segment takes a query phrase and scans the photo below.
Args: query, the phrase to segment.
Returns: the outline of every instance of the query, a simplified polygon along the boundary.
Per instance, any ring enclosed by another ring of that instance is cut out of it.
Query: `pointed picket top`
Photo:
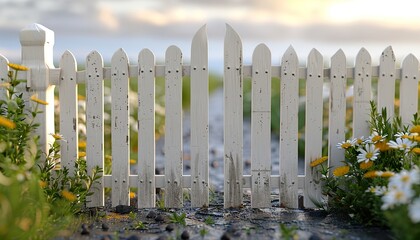
[[[346,57],[344,51],[341,49],[339,49],[331,58],[331,65],[335,62],[337,62],[337,60],[342,60],[344,59],[345,61]]]
[[[309,54],[308,59],[308,70],[307,72],[308,76],[308,80],[319,79],[321,79],[323,76],[323,57],[319,51],[317,49],[313,48]]]
[[[103,61],[102,58],[103,60],[102,56],[98,51],[94,50],[95,51],[92,51],[88,54],[87,59],[88,61],[90,58],[94,58],[99,60],[100,58],[100,61]]]
[[[418,106],[418,92],[419,66],[419,62],[417,58],[413,54],[409,54],[403,61],[402,66],[401,78],[400,91],[400,114],[403,124],[406,125],[411,123],[413,116],[413,114],[417,112]]]
[[[202,50],[207,49],[207,25],[205,24],[197,31],[193,38],[192,43],[191,49],[195,49],[197,50],[204,49]]]
[[[380,58],[379,73],[378,84],[377,107],[379,112],[381,112],[383,108],[386,108],[387,110],[388,117],[393,118],[394,114],[394,104],[395,88],[396,70],[395,65],[396,61],[394,53],[391,46],[388,46],[382,53]]]
[[[368,64],[371,64],[371,56],[369,52],[363,47],[359,50],[359,51],[356,57],[356,61],[358,62],[362,60],[363,60],[367,61],[364,63]]]
[[[139,68],[139,74],[146,73],[147,71],[154,74],[155,69],[154,68],[155,56],[153,52],[149,49],[147,48],[141,50],[138,56]],[[150,69],[144,69],[145,64],[146,65],[148,65],[152,64],[149,62],[152,62],[153,67],[151,66],[148,68]]]
[[[232,43],[236,43],[238,47],[242,48],[242,42],[240,37],[238,33],[228,24],[226,24],[225,44],[225,51],[226,49],[226,43],[228,42]]]
[[[60,60],[60,68],[64,64],[68,65],[71,64],[71,65],[76,67],[77,63],[76,65],[76,60],[73,54],[68,50],[66,50],[62,55],[61,59]]]
[[[284,54],[281,61],[281,68],[282,74],[281,72],[282,77],[287,77],[288,75],[294,77],[298,77],[298,67],[299,63],[298,58],[296,52],[292,46],[289,46],[285,53]]]
[[[257,66],[264,67],[264,69],[254,69],[255,67],[253,66],[253,75],[258,74],[271,74],[271,52],[269,48],[265,44],[261,43],[255,49],[252,56],[253,65],[259,65]],[[270,67],[267,66],[269,63]],[[261,61],[263,62],[258,62]]]
[[[127,54],[124,49],[120,48],[113,54],[111,61],[113,63],[119,63],[123,61],[128,63],[128,58]]]

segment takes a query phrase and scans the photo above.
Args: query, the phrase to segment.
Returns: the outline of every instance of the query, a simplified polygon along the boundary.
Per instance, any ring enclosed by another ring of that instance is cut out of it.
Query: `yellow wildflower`
[[[18,64],[10,63],[9,62],[8,66],[13,69],[15,70],[22,71],[26,71],[29,69],[26,67]]]
[[[364,170],[368,169],[373,166],[374,162],[373,164],[373,161],[369,161],[365,162],[366,161],[362,162],[359,164],[360,169]]]
[[[375,148],[377,148],[382,152],[388,151],[390,148],[387,142],[385,141],[381,141],[376,143],[375,144]]]
[[[342,167],[338,167],[333,171],[333,175],[337,177],[346,175],[349,172],[350,168],[349,166],[340,166]]]
[[[328,157],[327,156],[323,156],[323,157],[316,159],[310,163],[310,166],[313,167],[317,166],[328,160]]]
[[[80,151],[79,153],[78,151],[79,158],[85,157],[86,156],[86,152]]]
[[[382,138],[382,136],[378,135],[374,135],[376,136],[373,136],[371,140],[373,141],[371,142],[376,142],[381,140]]]
[[[25,232],[29,230],[32,224],[32,220],[29,218],[23,217],[25,218],[23,218],[18,221],[18,225],[21,230],[25,231]]]
[[[0,83],[0,87],[2,87],[7,88],[11,86],[11,84],[7,82],[3,82],[5,83]]]
[[[135,164],[136,162],[136,160],[134,159],[130,159],[130,164]]]
[[[64,139],[62,135],[58,133],[54,133],[56,134],[49,134],[52,135],[55,140],[63,140]]]
[[[86,149],[86,145],[87,145],[86,141],[79,141],[78,143],[78,147],[81,149]]]
[[[2,116],[0,116],[0,126],[3,126],[7,128],[12,129],[16,128],[16,124],[12,121],[7,118],[6,118]]]
[[[411,133],[420,133],[420,125],[417,125],[413,126],[410,130]]]
[[[416,147],[411,150],[413,153],[414,153],[419,155],[420,153],[420,148],[418,147]]]
[[[394,176],[395,173],[390,171],[384,171],[386,172],[382,172],[380,176],[380,177],[387,178]]]
[[[130,191],[129,195],[130,199],[137,197],[136,196],[136,194],[135,193]]]
[[[62,191],[61,194],[64,198],[71,202],[73,202],[77,200],[77,199],[76,195],[75,195],[69,191],[65,189],[65,190]]]
[[[86,97],[82,95],[78,95],[77,98],[79,100],[85,100],[86,98]]]
[[[373,171],[369,171],[365,173],[363,177],[366,178],[373,178],[378,176],[378,171],[372,170]]]
[[[30,98],[31,101],[32,99],[32,101],[42,105],[48,105],[48,102],[45,101],[37,98],[36,95],[32,95]]]
[[[47,185],[48,185],[46,181],[40,181],[39,184],[40,187],[43,188],[47,187]]]

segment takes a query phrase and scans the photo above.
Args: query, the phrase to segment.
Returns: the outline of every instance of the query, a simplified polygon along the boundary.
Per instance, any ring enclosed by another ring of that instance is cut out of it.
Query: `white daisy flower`
[[[368,137],[370,138],[367,139],[367,142],[372,143],[376,143],[384,140],[387,135],[381,136],[383,135],[380,135],[377,131],[373,131],[372,135]]]
[[[409,217],[410,217],[413,223],[419,223],[420,221],[420,198],[418,198],[414,200],[412,204],[409,205],[408,209],[409,213]]]
[[[358,156],[357,155],[357,160],[360,164],[360,162],[365,162],[372,161],[376,160],[379,154],[379,149],[374,146],[376,145],[372,144],[366,144],[365,148],[359,148],[358,151],[360,152]]]
[[[406,138],[397,138],[396,141],[392,141],[392,139],[388,144],[390,148],[398,149],[404,151],[404,153],[408,153],[410,150],[415,144],[410,140]]]
[[[355,146],[356,142],[356,139],[352,139],[352,140],[349,139],[345,141],[338,144],[337,143],[337,147],[340,149],[344,149],[345,150],[350,148],[351,147]]]
[[[381,207],[382,210],[392,209],[395,205],[403,204],[407,204],[414,194],[413,190],[411,188],[408,192],[402,189],[392,188],[390,190],[385,193],[382,197],[383,204]]]
[[[420,180],[420,174],[418,169],[413,169],[410,171],[404,170],[396,174],[390,178],[388,186],[391,188],[402,189],[411,189],[412,185],[413,184],[418,183]]]
[[[366,192],[370,192],[376,195],[377,196],[381,196],[385,194],[388,190],[387,187],[383,186],[373,186],[369,187],[366,191]]]

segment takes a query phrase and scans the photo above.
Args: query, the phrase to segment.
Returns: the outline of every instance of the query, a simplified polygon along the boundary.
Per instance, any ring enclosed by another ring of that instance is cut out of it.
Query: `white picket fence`
[[[153,53],[148,48],[141,51],[135,64],[130,64],[126,53],[121,49],[117,50],[111,59],[111,67],[105,67],[100,53],[93,51],[87,56],[85,70],[78,72],[75,57],[68,51],[64,52],[57,69],[52,62],[54,32],[40,25],[34,24],[21,31],[22,64],[30,68],[22,77],[27,79],[27,86],[21,89],[26,99],[35,92],[39,98],[51,103],[54,101],[54,86],[59,86],[60,130],[66,141],[61,143],[61,163],[72,170],[74,161],[78,156],[78,141],[77,84],[86,83],[87,166],[89,170],[96,166],[104,167],[104,79],[111,79],[112,112],[112,175],[105,175],[95,187],[88,203],[91,207],[104,205],[104,188],[112,188],[112,205],[129,205],[129,187],[138,188],[138,208],[154,208],[156,201],[156,188],[165,188],[165,207],[183,207],[183,188],[191,188],[191,206],[196,207],[209,206],[209,134],[208,53],[206,28],[202,27],[193,38],[191,50],[191,65],[183,65],[181,49],[173,45],[166,50],[165,65],[156,65]],[[231,27],[227,25],[224,53],[224,207],[238,207],[243,204],[243,188],[251,188],[251,207],[271,207],[271,190],[279,189],[281,206],[298,208],[298,195],[303,195],[305,207],[312,208],[316,206],[310,199],[321,200],[320,174],[309,166],[310,162],[321,156],[323,137],[323,114],[329,115],[328,144],[329,166],[338,167],[344,159],[344,152],[336,148],[336,144],[345,140],[346,102],[347,79],[353,79],[353,136],[367,136],[369,132],[368,120],[372,95],[372,78],[378,78],[376,101],[379,109],[386,107],[390,116],[394,116],[395,86],[396,80],[400,80],[400,104],[399,113],[404,123],[410,123],[411,116],[418,111],[418,90],[419,62],[411,53],[403,60],[401,68],[396,68],[396,61],[391,47],[386,48],[380,58],[380,66],[372,66],[370,54],[363,48],[358,52],[354,67],[348,67],[345,54],[340,50],[332,57],[330,68],[324,68],[324,58],[315,48],[309,54],[306,67],[300,67],[297,55],[292,46],[285,52],[279,65],[272,65],[270,50],[262,43],[255,48],[250,67],[243,64],[241,39]],[[166,124],[165,129],[165,175],[155,175],[155,78],[159,76],[165,77]],[[280,173],[272,176],[270,133],[271,109],[271,81],[273,77],[281,79],[280,136]],[[182,94],[182,76],[191,76],[191,175],[183,175]],[[129,79],[138,79],[138,175],[129,175],[130,144],[129,129]],[[252,77],[251,175],[243,175],[243,78]],[[303,96],[306,105],[305,143],[305,175],[298,175],[298,113],[299,101]],[[38,132],[41,137],[41,148],[46,150],[51,139],[50,133],[54,133],[54,109],[51,105],[42,106],[43,113],[37,118],[41,126]],[[330,83],[329,106],[328,113],[323,113],[323,85],[326,81]],[[0,81],[7,80],[8,60],[0,55]],[[299,96],[299,79],[306,79],[306,95]]]

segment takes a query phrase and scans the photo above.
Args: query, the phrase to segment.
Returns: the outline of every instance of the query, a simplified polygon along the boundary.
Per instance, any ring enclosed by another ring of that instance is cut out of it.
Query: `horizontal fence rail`
[[[137,188],[138,208],[152,208],[156,206],[158,188],[165,189],[165,207],[178,208],[183,206],[183,188],[191,188],[191,206],[196,207],[209,206],[209,128],[208,43],[205,25],[199,29],[192,41],[190,65],[184,64],[181,49],[173,45],[167,48],[164,65],[156,65],[154,54],[146,48],[139,52],[137,63],[130,63],[124,49],[119,49],[113,54],[110,67],[105,67],[101,54],[93,50],[86,58],[85,70],[77,70],[77,61],[69,50],[63,54],[57,69],[52,63],[53,31],[34,23],[21,31],[22,64],[29,67],[29,71],[20,73],[19,78],[27,79],[26,86],[20,89],[27,100],[33,94],[50,103],[54,102],[54,86],[58,87],[60,114],[60,131],[66,141],[61,141],[61,165],[73,172],[75,160],[79,157],[78,150],[79,135],[78,90],[80,84],[85,84],[86,100],[86,159],[89,172],[96,166],[104,168],[106,139],[104,139],[105,123],[104,102],[104,80],[111,80],[111,130],[112,174],[103,176],[93,187],[93,194],[88,199],[88,207],[104,206],[105,200],[105,188],[111,188],[112,206],[130,204],[130,188]],[[348,102],[348,80],[352,78],[352,136],[369,136],[370,101],[375,100],[379,109],[386,108],[389,118],[396,114],[395,106],[396,83],[399,83],[400,106],[398,112],[404,124],[409,124],[413,114],[418,111],[418,93],[419,61],[412,53],[402,61],[401,67],[397,68],[392,48],[386,48],[382,54],[378,66],[373,66],[369,52],[363,47],[357,55],[354,66],[350,66],[343,51],[339,50],[331,57],[330,66],[325,69],[323,56],[315,48],[311,51],[304,66],[299,66],[299,59],[293,47],[289,47],[283,55],[279,57],[278,65],[272,63],[270,49],[264,44],[258,45],[253,52],[251,65],[244,65],[241,39],[231,26],[227,25],[224,50],[224,207],[240,207],[243,203],[243,188],[251,188],[251,206],[255,208],[271,207],[272,190],[279,190],[280,207],[299,208],[298,197],[303,195],[303,207],[316,208],[316,203],[325,200],[321,190],[320,173],[310,166],[310,162],[322,156],[323,141],[327,140],[328,165],[332,170],[344,160],[344,152],[335,146],[345,140]],[[165,174],[155,174],[155,86],[156,77],[165,78]],[[183,175],[182,88],[182,78],[188,76],[191,80],[191,175]],[[280,115],[279,172],[272,176],[271,137],[271,94],[273,78],[280,82]],[[251,128],[251,175],[243,175],[243,86],[249,77],[252,85]],[[137,104],[138,150],[137,175],[130,175],[130,106],[129,80],[135,79],[138,84],[136,99]],[[53,103],[43,107],[38,120],[40,127],[37,132],[41,137],[41,149],[46,152],[49,143],[53,141],[50,134],[55,132]],[[299,110],[300,105],[305,105],[305,128],[304,175],[298,175],[298,132]],[[0,83],[7,81],[8,60],[0,54]],[[305,80],[305,94],[299,92],[299,80]],[[325,85],[330,86],[326,97],[324,89]],[[324,121],[326,115],[328,120],[326,133]],[[7,93],[0,87],[1,98]],[[378,79],[374,85],[372,79]]]

